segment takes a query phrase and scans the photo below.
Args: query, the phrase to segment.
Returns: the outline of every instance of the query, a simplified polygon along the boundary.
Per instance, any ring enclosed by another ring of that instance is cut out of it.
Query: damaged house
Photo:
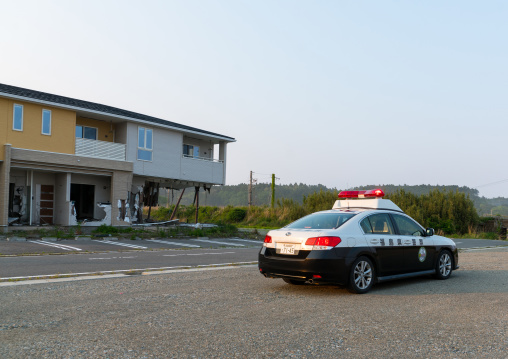
[[[149,116],[99,104],[12,86],[0,84],[0,138],[2,142],[0,149],[0,226],[4,227],[10,224],[41,225],[45,224],[72,225],[79,223],[83,225],[126,225],[143,222],[142,214],[143,206],[157,206],[158,193],[165,188],[178,190],[189,188],[196,191],[209,189],[214,185],[225,184],[227,144],[235,141],[234,138]]]

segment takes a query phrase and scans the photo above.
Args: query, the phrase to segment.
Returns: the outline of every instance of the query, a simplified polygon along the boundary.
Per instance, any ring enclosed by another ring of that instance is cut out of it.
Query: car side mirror
[[[426,236],[433,236],[434,234],[434,229],[432,228],[427,228],[426,231]]]

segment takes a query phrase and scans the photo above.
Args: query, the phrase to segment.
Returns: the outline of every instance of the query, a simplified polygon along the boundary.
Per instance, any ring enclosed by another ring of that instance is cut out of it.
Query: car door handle
[[[410,245],[411,244],[411,240],[407,239],[405,239],[404,242],[405,245]]]
[[[377,239],[372,239],[369,241],[373,244],[379,244],[379,240]]]

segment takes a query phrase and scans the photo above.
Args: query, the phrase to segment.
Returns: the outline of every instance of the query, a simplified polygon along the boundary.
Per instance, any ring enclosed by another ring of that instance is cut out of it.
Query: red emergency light
[[[385,195],[382,189],[375,189],[374,190],[352,191],[341,191],[338,195],[339,198],[381,198]]]

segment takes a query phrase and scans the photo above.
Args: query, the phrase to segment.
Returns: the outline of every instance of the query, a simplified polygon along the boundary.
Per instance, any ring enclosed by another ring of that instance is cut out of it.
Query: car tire
[[[374,266],[371,260],[365,256],[361,256],[354,261],[351,267],[349,278],[348,290],[353,293],[360,294],[367,293],[372,287],[374,283],[375,277],[375,273]]]
[[[452,272],[453,265],[453,261],[451,252],[447,250],[444,250],[439,253],[435,268],[436,272],[435,277],[438,279],[443,280],[447,279],[451,276]]]
[[[296,280],[288,278],[282,278],[284,282],[289,283],[287,284],[298,285],[304,285],[305,283],[305,281]]]

